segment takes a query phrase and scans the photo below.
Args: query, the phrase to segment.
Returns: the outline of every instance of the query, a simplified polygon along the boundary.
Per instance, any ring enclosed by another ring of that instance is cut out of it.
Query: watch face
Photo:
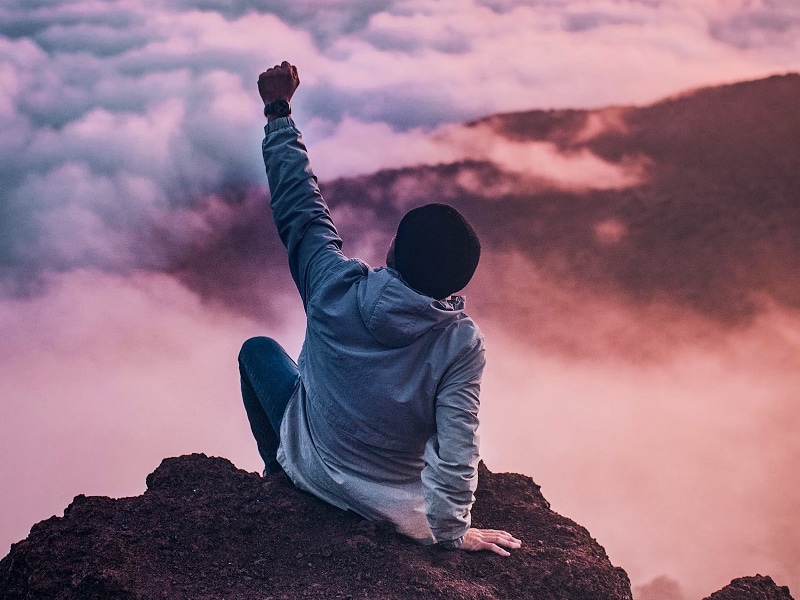
[[[289,115],[291,112],[289,103],[284,99],[274,101],[270,105],[270,113],[281,117]]]

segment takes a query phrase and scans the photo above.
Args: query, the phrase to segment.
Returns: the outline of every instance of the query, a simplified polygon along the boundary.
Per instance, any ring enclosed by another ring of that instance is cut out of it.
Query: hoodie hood
[[[434,327],[460,317],[464,309],[465,302],[463,297],[455,296],[447,300],[437,300],[419,293],[408,286],[397,272],[388,267],[369,271],[367,277],[360,282],[358,292],[358,303],[361,316],[366,327],[373,337],[382,344],[391,347],[402,347],[408,345]]]

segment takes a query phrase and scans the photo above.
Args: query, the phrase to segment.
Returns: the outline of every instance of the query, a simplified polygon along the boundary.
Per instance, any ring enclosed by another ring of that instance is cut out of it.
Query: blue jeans
[[[275,340],[265,337],[253,337],[244,343],[238,357],[243,402],[258,449],[265,465],[264,474],[276,473],[282,469],[275,458],[280,440],[280,427],[284,412],[299,378],[298,366]]]

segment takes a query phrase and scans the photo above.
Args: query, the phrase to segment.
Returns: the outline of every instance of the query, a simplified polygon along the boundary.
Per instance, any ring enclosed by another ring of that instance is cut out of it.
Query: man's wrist
[[[279,98],[265,103],[264,112],[265,117],[270,121],[279,118],[291,115],[291,106],[288,100],[284,98]]]

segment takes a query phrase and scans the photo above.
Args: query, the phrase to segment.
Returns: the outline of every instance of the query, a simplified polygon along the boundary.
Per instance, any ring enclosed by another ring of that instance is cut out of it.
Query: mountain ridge
[[[516,253],[549,284],[588,296],[614,297],[643,311],[658,305],[707,321],[709,329],[732,330],[744,328],[772,305],[800,309],[800,243],[800,111],[795,110],[800,93],[800,75],[793,73],[760,80],[698,90],[648,106],[590,110],[533,111],[496,115],[474,123],[515,142],[548,143],[558,148],[565,160],[587,151],[614,166],[637,160],[642,170],[641,182],[617,189],[555,189],[527,179],[504,165],[489,161],[469,161],[382,171],[372,175],[326,182],[323,191],[333,209],[375,215],[369,231],[380,231],[388,244],[393,224],[407,208],[439,199],[453,204],[473,221],[487,253]],[[469,289],[473,313],[495,314],[494,291],[504,286],[497,273],[480,270]],[[367,235],[360,223],[344,223],[342,238],[356,244]],[[535,299],[537,288],[520,283],[516,295]],[[558,307],[542,306],[536,310],[548,311],[568,321],[571,315]],[[532,342],[558,352],[545,335]],[[531,328],[511,326],[508,333]],[[596,115],[606,115],[593,124],[589,121]]]

